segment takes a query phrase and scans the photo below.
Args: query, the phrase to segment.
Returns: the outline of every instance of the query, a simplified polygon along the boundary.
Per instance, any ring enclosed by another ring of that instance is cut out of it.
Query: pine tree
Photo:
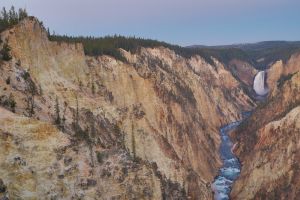
[[[1,20],[3,24],[4,27],[7,27],[9,22],[9,17],[5,7],[3,7],[1,13]]]
[[[38,94],[36,85],[35,84],[32,80],[29,73],[28,72],[24,74],[23,77],[26,83],[26,97],[27,107],[26,109],[28,112],[29,117],[32,117],[35,113],[34,108],[35,110],[35,95],[37,95]]]
[[[92,84],[92,94],[95,94],[95,85],[93,81]]]
[[[7,61],[11,60],[12,56],[11,58],[10,51],[11,49],[7,43],[6,42],[3,46],[3,48],[0,53],[2,54],[2,56],[3,60]]]
[[[0,32],[15,25],[19,23],[19,21],[23,20],[24,18],[28,17],[27,11],[24,9],[20,8],[18,11],[18,13],[15,9],[13,5],[8,12],[5,7],[3,7],[1,12],[0,13]]]
[[[55,110],[56,115],[55,120],[55,124],[58,126],[62,125],[61,124],[60,111],[58,97],[56,97]]]
[[[10,107],[12,112],[15,112],[16,102],[13,95],[10,93],[9,98]]]
[[[51,35],[50,30],[51,29],[47,28],[47,36],[50,37]]]
[[[68,107],[68,103],[66,102],[64,102],[63,117],[62,115],[61,125],[61,129],[63,132],[65,128],[64,128],[66,120],[66,116],[65,118],[67,107]]]
[[[20,8],[18,12],[19,17],[18,15],[19,21],[20,21],[26,18],[27,16],[28,18],[28,14],[26,10],[27,9],[24,9]]]
[[[93,76],[92,75],[91,83],[92,87],[91,85],[92,94],[95,94],[95,85]]]
[[[18,15],[15,11],[15,9],[13,5],[9,11],[8,16],[9,14],[9,25],[11,26],[18,23]]]

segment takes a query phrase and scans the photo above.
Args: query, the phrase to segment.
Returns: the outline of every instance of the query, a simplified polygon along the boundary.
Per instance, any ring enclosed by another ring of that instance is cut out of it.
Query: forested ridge
[[[188,48],[170,44],[156,40],[147,39],[134,37],[128,37],[116,35],[115,36],[95,37],[73,37],[73,36],[50,34],[49,32],[49,39],[53,41],[64,42],[79,43],[83,43],[85,53],[92,56],[105,55],[109,55],[114,57],[120,60],[125,61],[121,54],[119,50],[120,48],[130,52],[134,53],[141,47],[151,48],[158,47],[163,47],[168,48],[172,50],[177,54],[182,56],[188,58],[195,55],[199,55],[205,59],[209,64],[214,64],[214,63],[211,57],[214,57],[222,61],[227,64],[232,58],[239,58],[244,60],[248,59],[246,54],[242,51],[236,48],[225,49],[195,48]]]
[[[5,7],[3,7],[0,13],[0,32],[1,32],[8,28],[12,27],[12,26],[17,24],[22,20],[27,17],[28,17],[28,14],[26,10],[21,8],[16,11],[14,6],[13,5],[10,9],[10,10],[7,11]]]
[[[182,56],[188,58],[195,55],[199,55],[205,59],[208,63],[213,64],[212,56],[226,63],[227,63],[233,58],[247,59],[247,55],[242,51],[236,48],[224,49],[200,48],[188,48],[177,45],[168,44],[168,43],[156,40],[140,38],[141,37],[127,37],[118,35],[101,37],[83,36],[76,36],[60,35],[53,33],[51,35],[49,28],[47,30],[49,39],[52,41],[74,43],[82,43],[84,48],[85,54],[90,56],[109,55],[119,60],[126,62],[126,59],[124,58],[119,50],[120,48],[130,52],[134,53],[141,47],[151,48],[158,47],[163,47],[168,48],[172,50],[177,54]],[[17,12],[13,6],[8,10],[3,6],[0,16],[0,32],[17,24],[22,20],[28,16],[27,10],[20,8]],[[44,27],[42,22],[39,23]]]
[[[245,61],[261,69],[267,68],[269,64],[281,59],[285,61],[294,53],[300,51],[300,43],[291,43],[276,41],[257,43],[258,44],[240,45],[214,46],[201,46],[183,47],[156,40],[140,38],[141,37],[129,37],[117,35],[101,37],[85,36],[80,36],[60,35],[53,32],[51,35],[49,28],[47,29],[49,40],[58,42],[77,43],[82,43],[83,45],[85,54],[91,56],[108,55],[124,62],[127,62],[119,50],[120,48],[134,53],[141,47],[150,48],[159,47],[163,47],[171,49],[177,54],[186,58],[190,58],[191,56],[198,55],[205,59],[210,64],[214,65],[212,58],[213,57],[224,63],[227,66],[232,59],[237,59]],[[15,25],[28,16],[27,10],[20,8],[17,12],[13,6],[8,10],[3,7],[0,13],[0,32]],[[9,50],[8,46],[3,51]],[[43,28],[44,27],[42,22],[40,22]]]

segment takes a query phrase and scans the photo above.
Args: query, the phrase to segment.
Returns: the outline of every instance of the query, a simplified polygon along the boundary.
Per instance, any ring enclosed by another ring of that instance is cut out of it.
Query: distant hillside
[[[238,49],[244,52],[247,56],[248,60],[252,60],[251,61],[257,69],[264,69],[270,67],[268,66],[278,60],[283,60],[284,62],[290,58],[290,56],[296,52],[300,51],[300,41],[291,42],[287,41],[264,41],[264,42],[240,44],[228,45],[217,46],[213,46],[193,45],[186,48],[201,49],[212,49],[217,52],[232,51],[232,49]]]

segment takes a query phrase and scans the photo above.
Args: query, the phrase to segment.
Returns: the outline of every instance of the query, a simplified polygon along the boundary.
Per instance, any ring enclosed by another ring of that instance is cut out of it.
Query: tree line
[[[17,24],[22,20],[28,16],[26,9],[20,8],[16,11],[14,6],[13,6],[7,11],[5,7],[3,7],[0,13],[0,32],[1,32],[6,29],[12,27],[12,26]]]
[[[126,62],[126,59],[122,55],[119,50],[119,48],[123,49],[132,53],[136,53],[140,47],[152,48],[157,47],[163,47],[168,48],[172,50],[177,54],[186,58],[190,58],[191,56],[198,55],[205,59],[205,61],[213,65],[214,65],[214,61],[212,60],[212,56],[225,63],[227,65],[232,58],[239,58],[243,60],[249,60],[248,55],[243,51],[239,49],[235,48],[226,49],[208,48],[191,48],[183,47],[178,45],[174,45],[156,40],[140,38],[138,37],[127,37],[118,35],[101,37],[94,37],[90,36],[86,37],[82,36],[77,37],[73,36],[52,34],[48,30],[49,39],[52,41],[64,42],[73,43],[82,43],[84,48],[85,54],[90,56],[109,55],[119,60]]]
[[[130,52],[135,53],[141,47],[151,48],[156,47],[163,47],[168,48],[172,50],[177,54],[182,56],[188,58],[195,55],[199,55],[205,59],[209,63],[213,65],[214,63],[211,57],[214,57],[226,63],[233,58],[240,58],[244,60],[249,58],[243,51],[234,48],[230,49],[199,48],[190,48],[182,47],[178,45],[174,45],[156,40],[140,38],[141,37],[127,37],[118,35],[101,37],[83,36],[74,36],[51,34],[48,28],[48,36],[51,41],[65,42],[72,43],[82,43],[84,48],[85,54],[90,56],[109,55],[126,63],[126,59],[122,55],[119,50],[120,48]],[[26,9],[21,8],[16,11],[13,5],[8,11],[3,7],[0,13],[0,32],[17,24],[23,19],[28,16]],[[39,23],[43,26],[42,22]]]
[[[77,37],[72,36],[51,34],[50,34],[48,30],[49,38],[52,41],[64,42],[75,43],[82,43],[84,48],[85,54],[92,56],[107,55],[113,56],[117,59],[122,61],[126,61],[122,56],[119,50],[121,48],[127,51],[134,53],[141,47],[151,47],[164,46],[166,47],[171,45],[166,43],[154,40],[140,38],[134,37],[127,37],[118,35],[101,37],[94,37],[90,36],[86,37],[81,36]]]

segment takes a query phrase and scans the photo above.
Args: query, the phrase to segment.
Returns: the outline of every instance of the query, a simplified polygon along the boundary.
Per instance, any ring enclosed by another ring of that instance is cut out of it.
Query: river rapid
[[[223,162],[222,166],[219,170],[218,176],[215,179],[212,185],[212,189],[214,192],[214,196],[215,200],[228,200],[230,199],[229,195],[233,184],[240,174],[241,166],[237,157],[233,154],[232,149],[233,145],[228,134],[229,131],[237,127],[241,122],[242,121],[237,121],[239,122],[234,122],[225,126],[220,129],[221,140],[220,151],[220,156]]]

